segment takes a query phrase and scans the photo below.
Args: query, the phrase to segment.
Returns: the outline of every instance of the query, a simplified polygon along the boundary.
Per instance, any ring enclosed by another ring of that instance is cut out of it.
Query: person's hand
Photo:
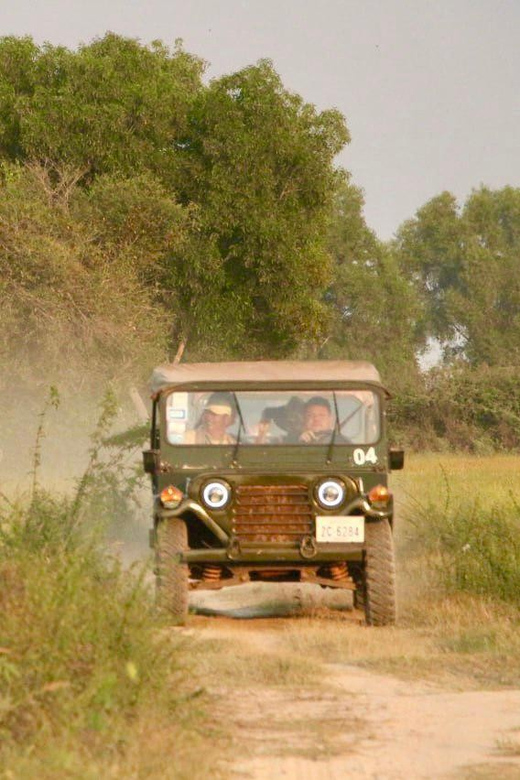
[[[311,443],[316,441],[316,436],[314,432],[310,430],[306,431],[305,431],[299,436],[299,441],[305,443]]]
[[[268,420],[260,420],[257,427],[256,436],[255,442],[259,444],[265,443],[269,432],[271,422]]]

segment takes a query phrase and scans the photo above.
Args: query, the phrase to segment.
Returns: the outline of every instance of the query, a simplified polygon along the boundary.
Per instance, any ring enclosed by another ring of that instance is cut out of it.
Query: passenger
[[[304,404],[302,400],[296,396],[292,396],[284,406],[266,407],[263,411],[261,419],[257,427],[255,443],[262,444],[267,442],[274,443],[294,443],[298,441],[298,435],[302,431],[303,423],[303,414]],[[279,431],[284,431],[287,435],[284,439],[271,436],[270,431],[272,422]]]
[[[201,417],[194,430],[185,432],[184,444],[197,444],[228,445],[233,444],[237,441],[234,436],[227,432],[227,428],[233,424],[235,416],[233,399],[230,394],[223,392],[216,392],[211,394],[203,411]]]

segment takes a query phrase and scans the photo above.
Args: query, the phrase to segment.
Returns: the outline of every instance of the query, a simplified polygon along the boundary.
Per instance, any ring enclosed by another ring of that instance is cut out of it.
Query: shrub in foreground
[[[102,555],[94,537],[79,527],[72,503],[65,499],[56,500],[38,489],[30,507],[5,502],[0,510],[0,764],[22,772],[21,757],[32,755],[32,770],[23,765],[24,776],[32,773],[42,751],[63,750],[65,744],[78,766],[78,776],[87,776],[80,756],[121,764],[127,752],[135,749],[136,730],[142,740],[143,728],[177,727],[191,714],[186,702],[186,685],[179,689],[184,640],[160,631],[142,576],[123,570],[117,562]],[[175,757],[170,755],[169,763],[175,765]],[[171,776],[162,767],[161,776]]]

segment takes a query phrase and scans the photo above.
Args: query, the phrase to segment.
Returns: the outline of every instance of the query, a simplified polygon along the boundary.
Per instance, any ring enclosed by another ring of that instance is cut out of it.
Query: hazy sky
[[[158,37],[168,44],[182,37],[186,49],[207,60],[209,77],[231,72],[265,57],[272,59],[285,85],[321,108],[337,107],[346,117],[353,141],[338,158],[365,192],[367,220],[381,238],[387,238],[428,199],[446,188],[462,199],[482,183],[494,188],[520,185],[520,0],[267,0],[16,0],[0,0],[0,34],[31,35],[39,42],[48,41],[74,47],[110,30],[148,42]]]

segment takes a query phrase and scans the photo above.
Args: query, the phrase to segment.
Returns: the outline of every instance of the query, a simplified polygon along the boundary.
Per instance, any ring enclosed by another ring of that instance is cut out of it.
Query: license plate
[[[363,543],[365,538],[364,529],[364,517],[358,516],[318,516],[316,519],[316,541],[320,543]]]

